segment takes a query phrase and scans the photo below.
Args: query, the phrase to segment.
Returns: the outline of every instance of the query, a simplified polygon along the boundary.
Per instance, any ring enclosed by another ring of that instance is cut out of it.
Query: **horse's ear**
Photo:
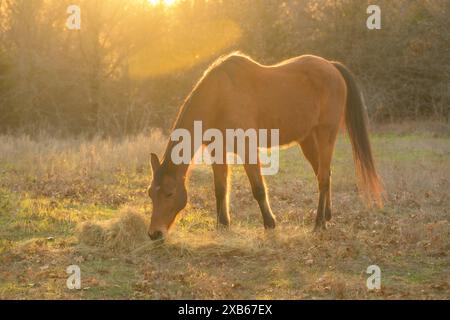
[[[160,162],[158,157],[155,153],[151,153],[151,166],[153,174],[157,171],[160,166]]]

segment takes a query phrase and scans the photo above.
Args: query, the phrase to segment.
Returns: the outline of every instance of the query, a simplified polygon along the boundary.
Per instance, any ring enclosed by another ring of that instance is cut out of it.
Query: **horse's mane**
[[[180,122],[182,118],[184,113],[189,107],[189,102],[201,84],[205,81],[214,73],[219,70],[224,72],[228,75],[229,66],[232,64],[244,61],[250,61],[254,63],[259,64],[250,57],[246,55],[239,51],[234,51],[228,54],[223,55],[218,58],[212,63],[210,64],[201,77],[196,83],[184,101],[178,113],[177,118],[172,129],[172,130],[176,128]]]
[[[189,108],[192,97],[195,93],[201,84],[205,81],[214,73],[221,71],[227,74],[230,68],[229,67],[234,64],[245,61],[254,63],[259,64],[247,55],[239,51],[234,51],[228,54],[222,55],[213,62],[207,68],[203,73],[200,79],[196,83],[186,98],[183,102],[178,112],[176,119],[173,126],[171,130],[172,131],[178,127],[185,113]],[[169,141],[166,150],[166,152],[171,148],[169,148],[171,141]],[[167,156],[167,154],[164,154],[164,160]]]

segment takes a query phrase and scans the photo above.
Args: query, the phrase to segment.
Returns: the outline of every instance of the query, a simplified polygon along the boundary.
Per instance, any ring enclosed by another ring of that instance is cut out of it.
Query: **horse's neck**
[[[190,164],[174,164],[171,159],[169,154],[168,158],[164,159],[163,165],[165,165],[167,169],[166,173],[170,174],[171,172],[178,179],[185,180]]]
[[[191,103],[187,102],[183,107],[179,115],[174,127],[173,131],[179,129],[183,129],[189,131],[191,139],[191,161],[197,151],[194,142],[194,121],[202,119],[201,114],[196,106]],[[164,156],[163,162],[165,162],[167,166],[168,170],[174,173],[178,176],[185,178],[187,172],[189,168],[190,164],[177,164],[173,163],[171,155],[173,147],[179,142],[173,141],[170,139],[167,146]]]

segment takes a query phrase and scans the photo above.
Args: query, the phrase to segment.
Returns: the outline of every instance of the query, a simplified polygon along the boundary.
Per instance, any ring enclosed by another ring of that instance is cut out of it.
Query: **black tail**
[[[382,207],[382,194],[383,190],[381,182],[377,174],[372,154],[368,131],[368,119],[365,104],[360,90],[353,75],[347,67],[340,63],[336,62],[331,62],[339,71],[345,80],[347,87],[347,104],[345,114],[346,127],[351,141],[356,172],[359,179],[359,187],[370,205],[374,199],[378,206]]]

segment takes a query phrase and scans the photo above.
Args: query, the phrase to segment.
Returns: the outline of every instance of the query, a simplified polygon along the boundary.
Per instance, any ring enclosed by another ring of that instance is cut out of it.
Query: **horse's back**
[[[224,79],[221,83],[221,113],[220,122],[232,127],[280,129],[280,139],[282,144],[303,139],[316,126],[321,122],[331,122],[342,115],[346,87],[340,74],[334,66],[327,60],[317,56],[309,55],[298,56],[274,65],[268,66],[262,65],[244,56],[237,55],[228,57],[220,66]],[[342,106],[333,106],[333,100]]]

